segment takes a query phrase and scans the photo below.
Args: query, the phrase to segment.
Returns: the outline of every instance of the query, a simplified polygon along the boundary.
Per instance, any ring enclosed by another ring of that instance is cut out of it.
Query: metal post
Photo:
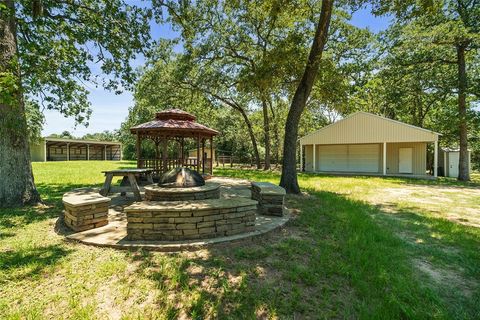
[[[107,147],[105,144],[104,149],[104,161],[108,160],[107,159],[107,150],[106,152]]]
[[[86,150],[87,154],[87,161],[91,160],[90,159],[90,158],[89,143],[88,145],[87,143],[87,152]]]
[[[313,172],[317,171],[316,170],[316,144],[313,144]]]
[[[434,177],[437,178],[438,176],[438,140],[435,140],[434,145]]]
[[[67,143],[67,161],[71,160],[70,159],[70,154],[69,143]]]
[[[44,141],[44,160],[46,163],[47,159],[47,143],[45,139]]]
[[[304,171],[303,170],[303,146],[304,145],[300,144],[300,172]]]
[[[386,161],[387,153],[387,144],[385,141],[383,144],[383,175],[386,176],[387,170],[386,166],[387,164],[387,159]]]

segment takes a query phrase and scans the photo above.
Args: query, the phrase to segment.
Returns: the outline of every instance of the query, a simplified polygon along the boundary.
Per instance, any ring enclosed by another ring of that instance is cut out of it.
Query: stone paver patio
[[[122,209],[132,204],[134,200],[132,192],[122,197],[119,192],[109,196],[112,198],[108,216],[109,224],[102,227],[66,235],[66,239],[77,241],[85,244],[92,245],[125,249],[145,248],[151,250],[166,251],[194,250],[207,246],[222,243],[252,238],[272,231],[282,226],[289,220],[290,216],[287,209],[285,215],[281,217],[273,216],[266,216],[257,214],[254,231],[236,235],[206,239],[196,240],[174,241],[159,241],[137,240],[133,241],[127,239],[127,226],[126,215]],[[250,181],[244,180],[220,177],[215,177],[208,181],[221,184],[221,198],[235,199],[233,198],[251,198]],[[141,189],[142,196],[144,196],[144,188]]]

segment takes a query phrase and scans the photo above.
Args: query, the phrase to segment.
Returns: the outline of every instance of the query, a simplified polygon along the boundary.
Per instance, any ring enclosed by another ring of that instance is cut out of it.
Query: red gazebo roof
[[[156,113],[156,120],[178,120],[195,121],[196,117],[193,115],[189,113],[179,109],[171,109],[163,111]]]
[[[157,133],[162,134],[177,134],[181,136],[199,134],[206,136],[216,136],[219,132],[196,122],[195,123],[196,117],[195,116],[182,110],[176,109],[171,109],[156,113],[155,120],[150,121],[130,128],[130,129],[133,134],[142,133],[148,133],[153,134]]]

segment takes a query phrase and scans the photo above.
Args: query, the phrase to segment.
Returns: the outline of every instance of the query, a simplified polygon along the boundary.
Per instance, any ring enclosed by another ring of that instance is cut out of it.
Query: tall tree
[[[30,159],[25,110],[21,87],[19,61],[17,53],[17,46],[15,8],[13,0],[0,1],[0,177],[0,206],[8,206],[18,204],[35,203],[40,201],[40,196],[34,185],[32,170]]]
[[[378,5],[377,12],[382,13],[393,10],[397,15],[399,23],[407,24],[406,28],[410,33],[410,37],[405,39],[405,43],[399,42],[402,46],[420,47],[424,50],[423,58],[414,63],[419,64],[437,64],[441,63],[449,65],[456,66],[455,85],[449,88],[457,94],[457,113],[456,122],[458,127],[460,152],[458,179],[462,181],[469,180],[468,147],[469,97],[473,96],[479,97],[478,85],[468,83],[475,80],[469,76],[467,64],[469,56],[478,57],[478,51],[480,47],[480,4],[478,0],[451,0],[415,1],[409,0],[400,2],[392,9],[389,4],[381,0],[376,2]]]
[[[281,84],[289,79],[298,77],[297,56],[303,52],[309,37],[310,14],[312,7],[318,5],[319,1],[303,1],[287,2],[278,0],[232,1],[222,1],[202,0],[200,1],[186,1],[179,3],[172,1],[157,1],[168,8],[170,20],[174,25],[180,28],[185,46],[185,57],[189,58],[189,64],[197,68],[196,88],[210,93],[211,97],[231,107],[242,115],[250,131],[251,125],[248,116],[258,110],[262,111],[263,144],[265,148],[265,160],[264,169],[270,169],[270,161],[272,140],[276,140],[275,126],[272,122],[273,113],[271,108],[275,96],[280,90]],[[246,97],[247,105],[238,104],[238,96]],[[252,145],[256,143],[252,130]],[[261,162],[257,158],[257,166]]]
[[[91,111],[86,92],[82,82],[90,82],[118,92],[129,85],[134,79],[134,74],[129,61],[149,45],[149,24],[150,12],[144,8],[128,5],[122,0],[105,1],[89,0],[82,1],[70,0],[59,1],[45,0],[0,0],[0,177],[0,206],[12,206],[40,202],[40,197],[34,185],[27,138],[28,132],[25,114],[24,96],[31,98],[33,103],[49,109],[55,109],[68,116],[73,116],[79,122],[86,122]],[[112,76],[99,79],[88,66],[96,63],[101,67],[101,71]]]
[[[302,113],[304,109],[318,73],[322,55],[327,39],[333,8],[333,0],[323,0],[320,15],[312,45],[305,69],[304,73],[293,98],[287,118],[285,127],[285,131],[282,172],[280,186],[284,187],[288,193],[300,193],[296,170],[296,150],[298,135],[298,127]]]

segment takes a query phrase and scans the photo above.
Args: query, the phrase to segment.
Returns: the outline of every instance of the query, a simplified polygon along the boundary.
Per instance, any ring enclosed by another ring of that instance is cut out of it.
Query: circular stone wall
[[[198,239],[228,236],[254,231],[257,208],[257,201],[241,197],[229,199],[215,199],[179,202],[137,202],[125,208],[127,219],[127,236],[129,240],[157,240],[170,241]]]
[[[208,182],[205,185],[196,187],[176,188],[161,187],[156,184],[148,185],[144,187],[145,191],[145,199],[148,201],[180,201],[195,200],[216,199],[220,198],[220,184],[216,183]]]

